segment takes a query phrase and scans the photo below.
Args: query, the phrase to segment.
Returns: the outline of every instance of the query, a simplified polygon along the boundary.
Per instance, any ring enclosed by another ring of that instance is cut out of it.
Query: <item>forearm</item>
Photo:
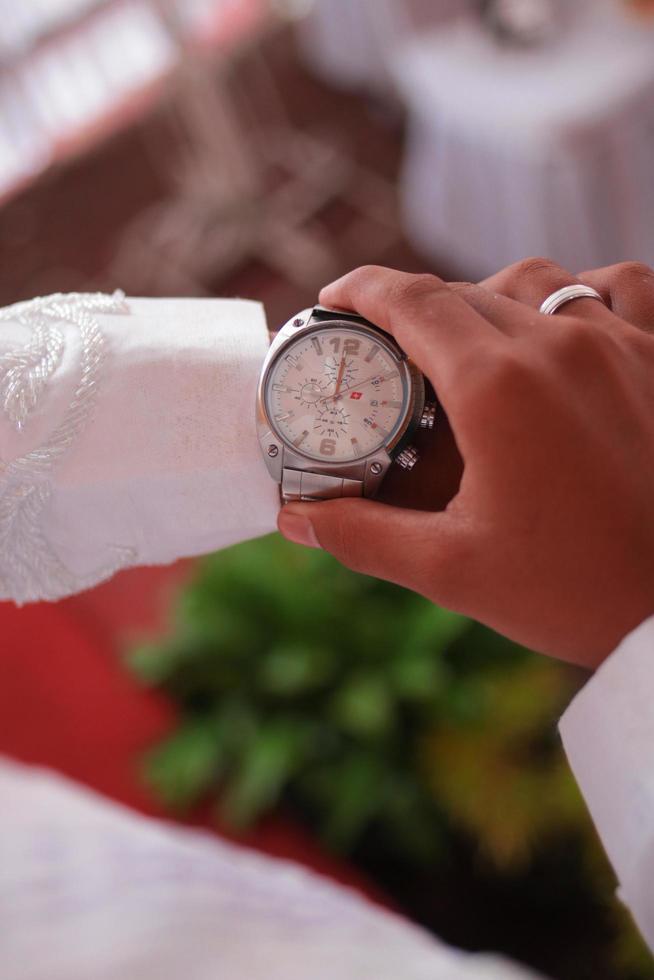
[[[271,530],[276,517],[276,496],[259,455],[252,419],[257,373],[269,340],[261,305],[237,300],[94,299],[90,312],[63,296],[56,309],[17,307],[1,312],[0,328],[0,597],[21,602],[44,598],[54,599],[92,585],[126,565],[166,563],[184,555],[201,554]],[[26,356],[25,347],[32,342],[32,353]]]

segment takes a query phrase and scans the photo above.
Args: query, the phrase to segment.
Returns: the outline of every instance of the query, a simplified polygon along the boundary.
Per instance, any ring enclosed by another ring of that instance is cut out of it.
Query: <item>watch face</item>
[[[407,413],[410,393],[410,374],[405,364],[376,332],[353,326],[330,324],[302,333],[288,344],[273,362],[266,376],[264,396],[267,413],[273,428],[282,441],[302,455],[324,462],[350,462],[369,455],[391,442],[402,425]]]

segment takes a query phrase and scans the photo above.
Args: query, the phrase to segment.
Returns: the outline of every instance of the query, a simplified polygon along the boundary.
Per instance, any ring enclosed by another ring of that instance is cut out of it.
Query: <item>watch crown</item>
[[[402,468],[408,471],[412,470],[419,459],[419,454],[414,446],[407,446],[399,453],[395,459],[395,462]]]
[[[432,430],[435,424],[437,407],[436,402],[429,401],[424,404],[423,411],[420,420],[420,427],[425,429]]]

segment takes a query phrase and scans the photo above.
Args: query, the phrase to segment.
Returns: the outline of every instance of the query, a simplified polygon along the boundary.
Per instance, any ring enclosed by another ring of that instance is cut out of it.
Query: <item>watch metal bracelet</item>
[[[282,480],[280,489],[283,502],[324,500],[345,497],[359,497],[363,495],[363,481],[356,480],[285,467],[282,472]]]
[[[284,467],[280,489],[283,503],[294,501],[311,501],[333,499],[344,497],[361,497],[363,493],[363,481],[328,475],[311,471]],[[366,323],[364,318],[352,312],[331,310],[317,305],[313,310],[309,322],[315,321],[320,322],[345,319]]]

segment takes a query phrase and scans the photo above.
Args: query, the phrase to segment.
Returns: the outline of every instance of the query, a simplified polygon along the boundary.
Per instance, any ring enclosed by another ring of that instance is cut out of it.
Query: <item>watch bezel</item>
[[[371,463],[380,462],[384,472],[406,443],[409,436],[419,424],[425,398],[423,376],[390,334],[346,311],[331,310],[329,319],[322,320],[315,316],[315,308],[310,308],[295,315],[279,331],[272,342],[261,369],[257,391],[257,433],[266,464],[274,479],[280,481],[283,465],[330,474],[349,475],[368,471]],[[404,414],[392,437],[372,452],[351,460],[330,462],[301,452],[286,441],[275,428],[269,416],[266,404],[266,387],[271,372],[286,348],[297,341],[302,335],[339,327],[370,335],[377,341],[381,341],[403,366],[408,387],[408,395]]]

